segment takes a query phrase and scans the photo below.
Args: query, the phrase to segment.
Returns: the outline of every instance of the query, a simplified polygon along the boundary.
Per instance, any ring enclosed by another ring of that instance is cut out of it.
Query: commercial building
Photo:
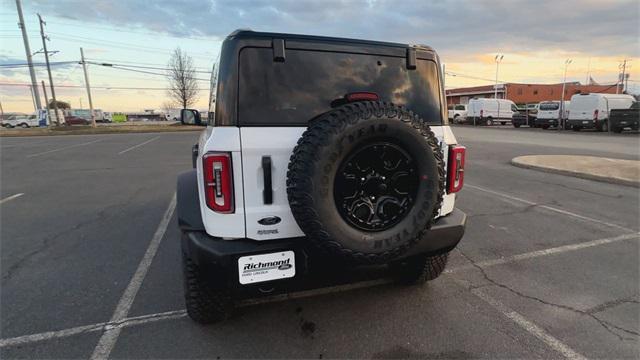
[[[497,97],[503,99],[507,99],[511,100],[517,104],[536,103],[543,101],[560,100],[563,84],[531,84],[509,83],[497,84]],[[495,85],[484,85],[471,87],[459,88],[446,90],[447,104],[466,104],[470,98],[493,98],[495,91]],[[578,93],[616,93],[616,84],[610,85],[582,85],[578,82],[565,83],[564,100],[570,100],[571,96]],[[622,93],[622,85],[620,84],[618,92]]]

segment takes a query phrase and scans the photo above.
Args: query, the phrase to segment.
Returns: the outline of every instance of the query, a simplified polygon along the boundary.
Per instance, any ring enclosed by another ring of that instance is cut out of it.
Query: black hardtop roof
[[[429,51],[433,51],[432,47],[425,45],[414,45],[399,43],[378,41],[357,39],[332,37],[311,35],[282,33],[264,32],[260,32],[244,29],[238,29],[228,35],[227,40],[244,39],[258,39],[271,38],[289,40],[287,39],[302,41],[307,40],[315,42],[353,44],[368,46],[377,46],[403,48],[414,48]]]

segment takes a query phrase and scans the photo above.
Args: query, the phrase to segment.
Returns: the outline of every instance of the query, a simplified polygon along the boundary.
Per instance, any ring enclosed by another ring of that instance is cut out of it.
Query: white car
[[[6,128],[23,127],[21,128],[38,127],[39,125],[39,120],[37,115],[21,115],[15,114],[17,115],[12,115],[2,122],[2,126]]]
[[[452,123],[463,123],[467,116],[467,104],[456,104],[451,107],[453,108],[448,110],[448,118],[454,122]]]

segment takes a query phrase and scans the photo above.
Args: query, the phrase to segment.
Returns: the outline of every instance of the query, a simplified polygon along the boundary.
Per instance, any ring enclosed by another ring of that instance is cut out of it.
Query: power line
[[[127,66],[130,66],[127,64],[142,65],[146,65],[162,67],[166,67],[166,64],[151,63],[135,61],[122,60],[106,59],[87,58],[88,61],[104,62],[113,63],[121,63]],[[193,68],[206,70],[210,68],[202,67],[195,67]]]
[[[110,68],[128,71],[133,72],[142,73],[146,74],[160,76],[167,77],[169,76],[165,73],[158,73],[147,71],[135,69],[131,69],[126,67],[115,65],[116,64],[103,63],[87,62],[90,64],[102,66]],[[209,79],[192,78],[195,80],[208,82],[211,80]]]
[[[95,65],[114,66],[121,66],[131,68],[153,69],[158,70],[163,70],[167,71],[172,69],[165,67],[140,66],[136,65],[131,65],[112,63],[107,63],[110,65],[104,65],[104,63],[97,63],[89,61],[87,62]],[[211,74],[211,71],[196,71],[194,70],[195,73],[200,73]]]
[[[169,88],[163,87],[131,87],[109,86],[92,86],[91,89],[114,90],[163,90],[165,91]],[[0,83],[0,86],[27,86],[27,87],[31,86],[30,84],[20,83]],[[56,88],[84,88],[84,85],[56,85]],[[200,89],[203,91],[209,91],[209,89]]]

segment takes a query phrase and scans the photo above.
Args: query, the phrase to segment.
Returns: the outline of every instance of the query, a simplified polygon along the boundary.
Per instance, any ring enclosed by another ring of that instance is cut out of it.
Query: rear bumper
[[[558,126],[558,119],[536,119],[535,122],[534,122],[537,127],[541,127],[547,125],[555,127]]]
[[[236,266],[238,258],[245,256],[290,250],[294,251],[296,258],[296,267],[300,270],[306,271],[307,258],[315,252],[309,248],[305,238],[297,238],[261,241],[246,239],[225,240],[211,236],[202,231],[185,232],[182,241],[182,249],[185,254],[200,266],[217,269],[216,271],[228,271],[229,277],[237,283],[238,273]],[[452,213],[439,219],[425,235],[422,240],[402,256],[406,257],[424,253],[437,254],[451,250],[458,244],[464,235],[466,223],[466,214],[455,208]]]
[[[594,120],[566,120],[567,127],[577,127],[587,129],[591,129],[596,128],[596,125]]]

